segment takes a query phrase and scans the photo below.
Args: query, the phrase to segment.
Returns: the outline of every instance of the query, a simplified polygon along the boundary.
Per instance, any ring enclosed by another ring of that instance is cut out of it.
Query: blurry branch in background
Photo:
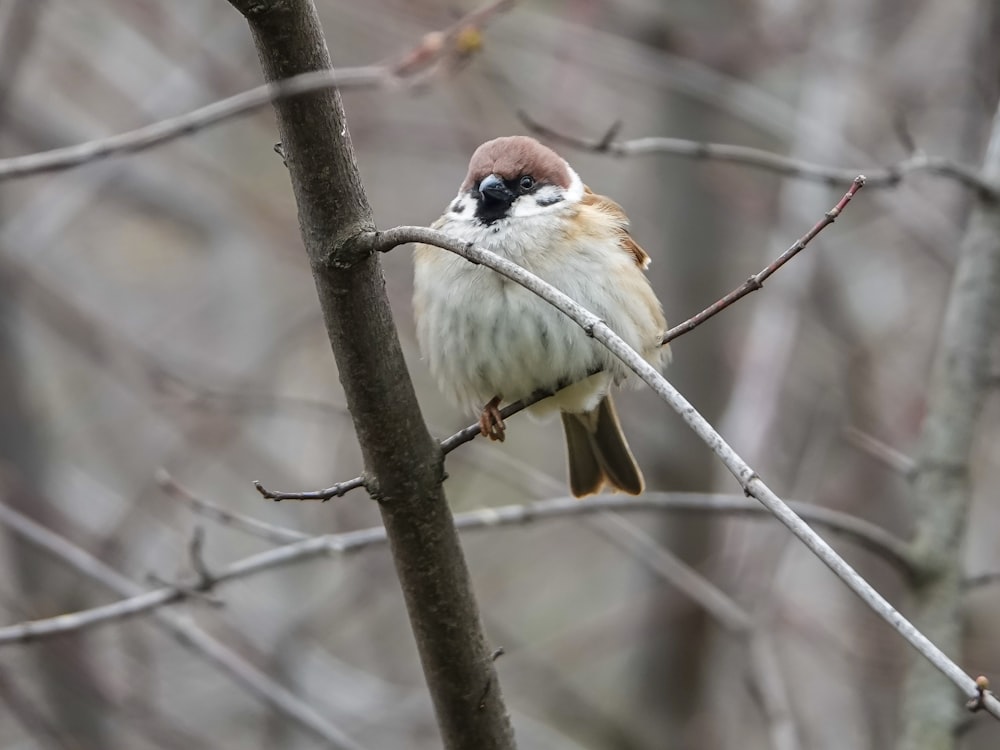
[[[67,615],[0,627],[0,645],[38,640],[121,620],[176,603],[190,596],[199,585],[202,591],[210,591],[225,583],[322,556],[351,553],[386,544],[386,530],[381,526],[328,535],[313,536],[288,528],[262,522],[247,515],[223,509],[216,504],[197,497],[161,470],[157,478],[159,484],[174,498],[188,505],[192,511],[237,530],[282,546],[244,558],[212,572],[210,580],[201,582],[195,577],[176,586],[170,585],[151,590],[126,594],[127,599]],[[593,497],[582,501],[572,498],[554,498],[526,504],[495,507],[460,513],[454,516],[454,526],[462,531],[487,530],[553,520],[596,515],[608,512],[662,512],[686,514],[723,514],[761,520],[769,517],[769,510],[742,496],[689,493],[648,493],[638,497],[618,495]],[[802,517],[833,532],[883,558],[905,575],[912,574],[906,543],[876,525],[845,513],[818,506],[794,502],[789,505]],[[7,511],[0,505],[0,523],[6,523]]]
[[[155,482],[167,495],[182,502],[194,512],[221,524],[276,544],[283,544],[309,539],[312,535],[261,521],[249,515],[227,510],[221,506],[199,498],[186,488],[178,483],[165,469],[161,468],[155,474]]]
[[[860,172],[864,172],[869,188],[894,188],[911,175],[922,172],[951,179],[974,190],[983,198],[1000,200],[1000,183],[985,176],[975,169],[946,158],[927,155],[919,151],[889,167],[859,169],[835,167],[808,162],[763,149],[739,145],[714,143],[667,137],[649,137],[619,141],[615,139],[622,123],[616,121],[601,139],[591,140],[570,135],[540,123],[522,110],[518,116],[529,130],[553,141],[586,151],[618,157],[644,156],[661,154],[692,159],[734,163],[790,177],[813,181],[835,186],[848,182]]]
[[[153,611],[154,622],[173,636],[182,645],[196,653],[214,668],[225,674],[244,690],[277,712],[324,742],[326,746],[346,750],[361,750],[359,746],[311,707],[198,626],[184,614],[167,610]],[[12,533],[117,595],[131,598],[107,606],[39,621],[49,624],[34,629],[39,636],[82,629],[103,620],[97,615],[111,609],[117,610],[116,620],[128,616],[128,603],[144,591],[143,587],[113,569],[64,537],[53,532],[7,505],[6,496],[11,492],[10,483],[16,481],[9,474],[0,476],[0,523]],[[25,642],[33,639],[33,627],[27,623],[20,637],[8,642]],[[184,597],[183,592],[167,588],[165,601],[177,601]],[[11,632],[22,626],[4,629]]]
[[[426,34],[417,46],[393,59],[375,65],[316,70],[256,87],[184,114],[116,135],[39,153],[0,159],[0,180],[68,169],[111,156],[146,150],[242,115],[248,114],[278,100],[331,88],[348,89],[402,89],[427,84],[437,77],[454,72],[482,47],[482,29],[497,15],[507,10],[514,4],[514,0],[495,0],[467,14],[446,29]]]
[[[600,532],[621,548],[634,556],[658,575],[662,576],[708,612],[722,628],[744,641],[747,648],[747,664],[748,678],[759,693],[771,738],[771,750],[798,750],[801,746],[795,726],[787,685],[771,638],[762,624],[758,622],[739,604],[714,584],[663,547],[646,533],[616,514],[604,513],[605,523],[599,527]]]
[[[299,419],[339,418],[350,417],[346,407],[328,400],[269,392],[264,390],[252,390],[241,385],[214,386],[193,377],[183,375],[166,365],[152,354],[146,354],[147,360],[144,364],[151,388],[155,393],[169,398],[180,407],[220,413],[250,414],[279,412],[293,415]]]
[[[910,457],[878,439],[854,427],[847,427],[843,434],[849,443],[859,450],[869,455],[894,472],[906,478],[913,478],[916,468],[916,462]]]
[[[850,188],[835,206],[807,232],[770,264],[707,308],[666,332],[661,342],[663,346],[689,332],[749,294],[762,288],[765,281],[808,245],[824,229],[835,221],[854,196],[865,184],[865,177],[860,175],[853,178]],[[367,478],[360,476],[320,490],[308,491],[276,491],[265,488],[259,481],[254,481],[254,486],[263,497],[276,501],[289,500],[313,500],[326,501],[334,497],[340,497],[354,489],[365,486]],[[442,453],[446,455],[461,445],[471,441],[482,433],[478,422],[463,429],[441,442]],[[505,420],[552,394],[541,390],[527,398],[504,407],[500,414]],[[379,233],[380,249],[391,249],[401,243],[393,239],[400,233],[423,230],[418,227],[400,227]]]
[[[995,571],[968,577],[962,581],[962,586],[965,590],[969,590],[995,584],[1000,582],[1000,572]]]
[[[526,524],[543,520],[592,515],[606,511],[625,512],[665,512],[683,514],[718,514],[755,519],[768,518],[768,509],[741,496],[698,493],[647,492],[640,496],[615,495],[590,497],[584,500],[561,498],[540,500],[532,503],[485,508],[456,514],[454,518],[456,527],[463,530]],[[833,532],[883,558],[907,576],[915,572],[909,560],[909,548],[906,542],[878,526],[856,516],[812,504],[790,501],[789,505],[802,517]],[[186,504],[196,513],[254,536],[278,543],[301,541],[312,537],[300,531],[262,522],[250,516],[225,509],[199,497],[178,483],[165,470],[157,472],[157,482],[168,494]]]

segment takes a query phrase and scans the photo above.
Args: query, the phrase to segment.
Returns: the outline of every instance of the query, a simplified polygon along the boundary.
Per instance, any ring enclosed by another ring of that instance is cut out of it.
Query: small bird
[[[571,491],[577,498],[600,491],[606,485],[630,494],[641,494],[645,481],[625,438],[609,393],[611,386],[625,381],[631,371],[568,317],[531,292],[490,269],[433,246],[419,245],[415,250],[414,310],[419,347],[441,389],[458,405],[479,413],[481,434],[502,442],[506,432],[499,405],[520,400],[540,391],[556,393],[530,408],[535,415],[560,410],[566,437]],[[667,324],[661,306],[644,272],[651,259],[628,233],[629,221],[618,203],[592,192],[563,158],[531,137],[513,136],[491,140],[477,147],[456,198],[433,227],[456,239],[487,249],[531,271],[598,316],[652,365],[661,370],[670,359],[668,347],[659,345]]]

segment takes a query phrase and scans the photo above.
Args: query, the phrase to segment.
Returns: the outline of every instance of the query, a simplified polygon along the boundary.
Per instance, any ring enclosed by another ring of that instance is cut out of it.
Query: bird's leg
[[[505,424],[500,412],[499,405],[501,400],[501,396],[496,396],[485,405],[481,413],[479,420],[480,432],[485,437],[503,442],[505,438]]]

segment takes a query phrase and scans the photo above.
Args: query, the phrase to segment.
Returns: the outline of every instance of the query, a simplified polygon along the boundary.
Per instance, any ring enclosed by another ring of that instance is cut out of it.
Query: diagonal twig
[[[916,463],[914,459],[871,435],[853,426],[848,426],[844,432],[844,436],[853,446],[874,458],[893,471],[906,478],[912,478],[916,470]]]
[[[552,286],[520,266],[482,248],[460,242],[441,232],[420,227],[399,227],[380,233],[372,233],[372,240],[378,250],[387,251],[399,245],[410,243],[430,244],[461,256],[472,262],[486,266],[544,299],[572,319],[590,336],[600,342],[634,372],[683,419],[694,432],[716,455],[737,480],[746,494],[757,499],[851,589],[870,608],[881,617],[921,654],[970,698],[978,695],[974,680],[900,613],[780,499],[743,459],[685,398],[656,370],[598,317]],[[1000,702],[991,695],[983,702],[985,710],[1000,719]]]
[[[690,331],[725,309],[743,297],[762,288],[765,281],[809,244],[821,231],[834,222],[858,191],[866,185],[866,178],[863,174],[854,178],[850,188],[835,206],[805,234],[771,263],[755,275],[751,276],[742,284],[704,310],[666,332],[660,344],[665,344]]]
[[[747,648],[747,670],[749,679],[759,694],[770,734],[772,750],[799,750],[801,744],[797,735],[788,688],[772,639],[759,622],[732,598],[704,576],[689,566],[647,534],[615,513],[604,511],[601,515],[602,524],[599,530],[620,547],[634,554],[655,573],[661,575],[710,614],[723,628],[743,640]]]
[[[165,469],[161,468],[155,472],[154,480],[161,489],[170,496],[188,505],[194,512],[223,524],[275,543],[282,544],[302,540],[312,536],[305,533],[267,523],[244,514],[230,511],[198,497],[185,487],[177,482]]]

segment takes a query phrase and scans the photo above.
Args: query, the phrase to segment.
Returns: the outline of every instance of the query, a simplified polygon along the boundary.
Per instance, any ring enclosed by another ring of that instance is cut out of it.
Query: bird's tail
[[[599,492],[608,483],[615,489],[633,495],[642,494],[644,487],[644,479],[623,433],[610,395],[606,395],[594,410],[584,413],[561,413],[566,437],[570,487],[574,496],[581,497]]]

